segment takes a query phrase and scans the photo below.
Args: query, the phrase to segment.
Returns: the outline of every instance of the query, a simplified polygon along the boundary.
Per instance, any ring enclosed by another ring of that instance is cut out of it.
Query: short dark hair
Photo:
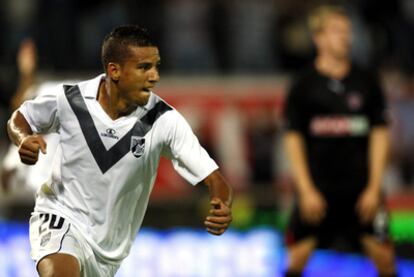
[[[147,29],[141,27],[136,25],[124,25],[114,28],[110,33],[106,35],[102,44],[101,58],[105,73],[107,66],[110,62],[114,62],[122,64],[127,58],[129,55],[129,46],[144,47],[156,47],[155,43],[151,39]]]

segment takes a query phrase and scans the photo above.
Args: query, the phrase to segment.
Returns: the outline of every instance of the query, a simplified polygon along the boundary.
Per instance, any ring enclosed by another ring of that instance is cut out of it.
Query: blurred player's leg
[[[63,254],[57,253],[59,254],[54,254],[47,256],[40,261],[38,265],[38,270],[40,277],[50,277],[54,276],[67,277],[80,277],[80,269],[78,260],[74,256],[67,254]]]
[[[392,244],[388,243],[382,243],[378,241],[375,237],[370,235],[362,236],[361,243],[365,252],[367,256],[371,258],[377,269],[379,276],[388,277],[397,276],[396,272],[395,263],[395,253]]]
[[[310,256],[313,252],[317,244],[317,240],[313,237],[309,237],[298,242],[294,244],[288,248],[288,266],[287,271],[285,276],[288,277],[301,276],[302,272],[306,265]]]

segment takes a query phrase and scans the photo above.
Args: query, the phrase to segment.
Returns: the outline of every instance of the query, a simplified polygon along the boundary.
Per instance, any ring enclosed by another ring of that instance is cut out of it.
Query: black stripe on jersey
[[[126,134],[112,147],[107,151],[101,139],[97,129],[89,112],[80,91],[78,86],[64,86],[64,87],[66,97],[79,122],[80,126],[89,148],[97,164],[103,173],[104,173],[120,160],[124,156],[130,151],[131,145],[131,137],[136,136],[143,137],[152,127],[155,121],[163,114],[168,111],[173,109],[161,100],[139,120],[135,124],[131,130]]]

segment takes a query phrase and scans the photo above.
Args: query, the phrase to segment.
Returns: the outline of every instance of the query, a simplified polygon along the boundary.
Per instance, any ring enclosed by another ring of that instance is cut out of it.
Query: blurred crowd
[[[397,0],[393,1],[379,0],[324,1],[320,0],[308,1],[288,0],[208,0],[204,1],[188,0],[165,0],[143,1],[121,0],[116,1],[102,0],[4,0],[0,8],[1,38],[0,55],[3,64],[13,64],[13,54],[21,40],[28,36],[33,37],[38,45],[41,68],[53,70],[99,70],[100,66],[98,49],[104,35],[116,25],[128,23],[137,23],[148,27],[161,47],[163,60],[163,70],[168,73],[265,73],[295,69],[312,58],[313,48],[307,29],[306,18],[309,9],[321,3],[343,3],[349,10],[353,18],[355,32],[354,55],[356,62],[366,66],[393,65],[412,73],[414,67],[414,60],[412,51],[414,40],[409,34],[414,30],[414,4],[409,0]]]
[[[392,174],[402,188],[414,185],[414,126],[411,121],[414,117],[414,37],[409,34],[414,33],[414,0],[400,0],[303,1],[295,0],[162,0],[144,1],[122,0],[117,1],[101,0],[3,0],[0,9],[0,97],[0,162],[5,157],[9,144],[6,132],[6,121],[12,110],[18,107],[22,100],[31,97],[29,88],[37,83],[36,76],[41,71],[51,76],[61,75],[78,76],[86,72],[94,74],[101,71],[99,48],[104,35],[116,25],[131,23],[137,23],[147,27],[160,46],[162,61],[161,72],[165,75],[179,75],[181,79],[190,76],[267,76],[274,77],[290,73],[302,67],[313,59],[314,51],[307,26],[306,15],[309,9],[320,3],[333,2],[345,5],[352,15],[354,32],[353,57],[355,62],[361,66],[378,70],[381,75],[390,106],[392,118],[393,153],[392,158]],[[279,144],[280,129],[277,120],[272,120],[273,113],[266,106],[244,123],[245,145],[249,171],[248,183],[264,185],[254,187],[267,188],[285,181],[281,163]],[[257,192],[258,197],[272,199],[273,194]],[[214,144],[207,135],[205,145],[213,149]],[[3,175],[2,185],[4,190],[7,176]],[[273,209],[272,204],[263,208]]]

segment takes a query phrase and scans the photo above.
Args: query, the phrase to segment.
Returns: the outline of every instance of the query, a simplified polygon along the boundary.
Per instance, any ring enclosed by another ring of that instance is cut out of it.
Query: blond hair
[[[327,17],[333,14],[337,15],[341,15],[347,17],[349,16],[347,12],[344,8],[340,6],[328,5],[324,5],[318,7],[311,11],[311,12],[308,18],[308,26],[312,34],[313,33],[317,33],[321,31]]]

